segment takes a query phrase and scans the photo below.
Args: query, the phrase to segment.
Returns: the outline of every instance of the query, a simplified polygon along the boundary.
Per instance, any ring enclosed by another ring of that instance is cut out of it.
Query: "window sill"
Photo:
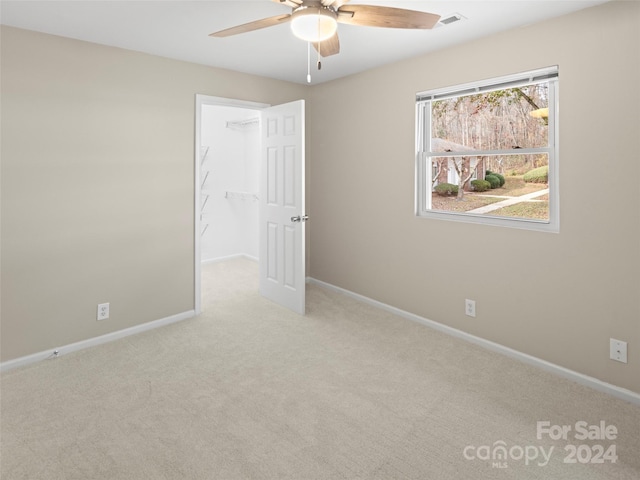
[[[417,217],[423,219],[440,220],[464,223],[494,226],[512,228],[551,233],[559,233],[559,221],[540,221],[528,219],[479,215],[467,213],[459,213],[430,210],[416,213]]]

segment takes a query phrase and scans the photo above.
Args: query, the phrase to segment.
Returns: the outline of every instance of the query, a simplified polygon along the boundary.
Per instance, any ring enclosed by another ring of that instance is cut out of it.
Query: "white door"
[[[307,218],[305,212],[305,144],[304,99],[264,109],[261,113],[261,146],[262,152],[259,202],[260,234],[260,291],[263,296],[300,314],[305,315],[305,222]]]

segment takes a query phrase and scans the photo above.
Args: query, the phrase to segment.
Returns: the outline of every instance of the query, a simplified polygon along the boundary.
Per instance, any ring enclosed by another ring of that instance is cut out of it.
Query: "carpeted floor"
[[[203,314],[196,318],[2,374],[1,391],[1,480],[276,479],[435,479],[439,480],[490,479],[640,479],[640,408],[358,302],[343,295],[308,285],[306,317],[298,316],[258,296],[256,263],[242,259],[203,266]],[[586,440],[576,438],[582,421],[599,426],[601,421],[618,429],[616,439]],[[566,440],[537,435],[537,423],[548,421],[550,426],[571,426]]]

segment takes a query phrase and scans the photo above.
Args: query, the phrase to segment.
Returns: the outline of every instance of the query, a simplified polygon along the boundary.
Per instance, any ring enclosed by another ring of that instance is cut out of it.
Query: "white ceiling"
[[[267,0],[241,0],[227,1],[215,0],[185,1],[79,0],[68,1],[0,0],[0,20],[2,24],[88,41],[206,65],[215,66],[298,83],[306,83],[307,63],[307,44],[293,36],[288,24],[276,26],[226,38],[210,38],[209,33],[258,19],[290,12],[289,8]],[[322,71],[315,70],[316,53],[312,50],[312,83],[317,84],[478,38],[496,32],[519,27],[609,1],[605,0],[446,0],[432,1],[410,0],[403,1],[351,0],[350,4],[366,4],[397,7],[430,12],[446,17],[455,12],[464,16],[466,20],[428,30],[409,30],[365,27],[339,24],[341,53],[322,60]]]

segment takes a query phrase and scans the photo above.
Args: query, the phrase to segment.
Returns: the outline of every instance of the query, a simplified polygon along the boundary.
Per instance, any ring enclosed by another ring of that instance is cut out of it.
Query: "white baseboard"
[[[490,350],[539,368],[575,382],[640,406],[640,394],[602,381],[597,379],[518,351],[502,345],[411,313],[350,291],[316,279],[308,277],[306,282],[314,284],[326,289],[341,293],[362,302],[384,310],[401,317],[424,325],[447,334],[464,340]]]
[[[0,370],[2,372],[27,365],[47,359],[106,343],[153,329],[191,318],[195,316],[194,309],[174,315],[121,330],[56,348],[18,358],[0,363]]]

